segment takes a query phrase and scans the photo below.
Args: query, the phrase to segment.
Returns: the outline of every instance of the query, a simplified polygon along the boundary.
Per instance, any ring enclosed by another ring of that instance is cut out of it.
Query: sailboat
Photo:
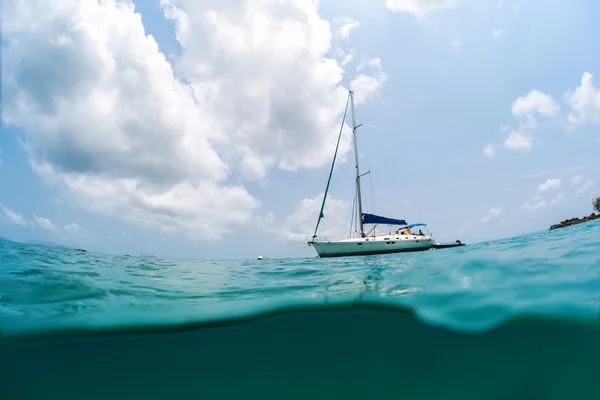
[[[436,244],[431,235],[422,233],[414,234],[411,229],[427,225],[423,223],[408,224],[404,219],[398,219],[367,213],[363,213],[360,183],[361,177],[369,173],[360,174],[356,131],[360,125],[356,126],[354,107],[354,93],[350,89],[347,101],[329,176],[321,208],[313,236],[308,245],[313,246],[320,257],[332,257],[368,255],[429,250]],[[354,236],[346,239],[334,240],[318,239],[317,233],[321,220],[324,216],[323,212],[339,146],[341,136],[345,121],[349,103],[352,111],[352,133],[355,157],[357,222],[357,229]],[[397,226],[396,230],[386,233],[375,234],[375,227],[379,225]],[[365,225],[374,225],[371,230],[365,233]]]

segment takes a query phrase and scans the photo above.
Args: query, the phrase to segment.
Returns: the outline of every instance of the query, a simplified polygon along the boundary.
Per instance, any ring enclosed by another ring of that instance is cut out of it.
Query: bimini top
[[[422,226],[428,226],[424,223],[413,223],[415,224],[410,224],[402,228],[410,228]]]
[[[399,225],[407,225],[405,220],[389,218],[372,214],[364,213],[362,215],[364,224],[376,224]]]

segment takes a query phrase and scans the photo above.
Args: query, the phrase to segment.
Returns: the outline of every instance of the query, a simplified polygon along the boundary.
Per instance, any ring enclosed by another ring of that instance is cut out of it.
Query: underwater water
[[[600,399],[600,220],[563,229],[456,248],[417,253],[325,259],[313,258],[301,259],[190,261],[107,255],[15,243],[0,239],[0,399],[357,399],[394,398],[433,399]]]

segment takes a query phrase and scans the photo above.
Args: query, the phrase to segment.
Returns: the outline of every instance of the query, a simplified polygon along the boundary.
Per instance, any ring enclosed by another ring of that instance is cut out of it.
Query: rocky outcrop
[[[550,226],[550,230],[567,227],[570,226],[590,221],[597,219],[600,219],[600,214],[593,213],[588,216],[581,218],[577,218],[577,217],[565,220],[557,224]]]

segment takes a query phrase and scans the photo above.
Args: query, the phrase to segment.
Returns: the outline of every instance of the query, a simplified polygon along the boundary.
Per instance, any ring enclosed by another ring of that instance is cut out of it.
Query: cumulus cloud
[[[560,193],[552,199],[551,198],[550,205],[551,207],[555,206],[561,203],[564,197],[564,194]]]
[[[523,151],[530,151],[532,148],[532,139],[524,134],[519,132],[514,131],[509,133],[509,135],[505,141],[504,146],[512,150]]]
[[[572,110],[568,116],[568,120],[571,125],[576,126],[591,123],[600,124],[600,88],[596,88],[593,79],[593,74],[586,72],[582,76],[580,85],[572,92],[568,91],[565,95],[565,97]]]
[[[509,149],[517,151],[530,151],[533,147],[533,135],[538,129],[538,117],[542,116],[547,118],[556,116],[560,110],[560,105],[549,95],[536,90],[532,90],[524,96],[519,97],[512,103],[512,113],[517,120],[517,126],[509,132],[508,136],[504,142],[504,146]]]
[[[31,226],[31,222],[30,222],[24,219],[22,215],[11,210],[2,204],[0,204],[0,210],[3,212],[6,222],[25,227],[27,227]]]
[[[90,233],[81,227],[76,223],[72,223],[67,225],[63,226],[64,231],[73,234],[80,234],[87,235]]]
[[[457,6],[458,4],[458,0],[386,0],[386,5],[389,10],[397,12],[402,12],[411,14],[417,17],[421,17],[426,14],[432,12],[439,11]]]
[[[463,234],[468,232],[472,229],[473,225],[471,221],[467,221],[457,232],[459,234]]]
[[[487,144],[483,149],[483,153],[486,157],[491,158],[495,157],[496,154],[494,146],[491,144]]]
[[[34,215],[33,224],[38,227],[49,231],[57,231],[58,227],[55,226],[50,219],[43,217],[41,217]]]
[[[361,62],[357,67],[357,72],[369,68],[375,71],[373,74],[361,73],[354,78],[350,83],[350,87],[355,93],[355,104],[358,105],[364,103],[376,93],[379,92],[387,78],[387,74],[383,71],[380,58],[374,58],[369,60]]]
[[[317,219],[323,199],[323,193],[321,193],[313,198],[306,198],[301,201],[294,212],[287,217],[283,225],[282,234],[288,239],[294,241],[304,241],[312,237]],[[352,204],[346,201],[333,198],[329,195],[323,212],[324,217],[321,221],[317,234],[319,238],[338,239],[348,237],[350,220],[349,219]]]
[[[247,0],[233,7],[222,6],[219,1],[162,0],[161,4],[167,9],[177,9],[177,35],[184,50],[177,67],[195,89],[200,91],[206,101],[203,107],[210,107],[222,122],[227,141],[227,163],[247,175],[263,178],[268,168],[276,165],[284,169],[312,168],[324,165],[329,161],[336,139],[336,128],[339,124],[347,92],[340,84],[345,70],[333,59],[327,57],[331,44],[332,33],[328,22],[320,18],[317,3],[298,0],[282,2],[259,2]],[[340,146],[342,154],[350,150],[350,138],[346,136]]]
[[[533,212],[538,210],[546,206],[546,204],[547,204],[545,200],[538,196],[533,198],[529,202],[522,205],[523,209],[529,212]]]
[[[357,71],[360,71],[368,67],[372,67],[377,68],[378,71],[380,71],[382,67],[381,63],[381,59],[378,57],[375,58],[361,61],[361,62],[357,67]]]
[[[518,117],[530,116],[536,113],[545,116],[553,116],[557,114],[560,108],[557,102],[549,95],[536,90],[532,90],[527,94],[518,98],[513,102],[512,109],[513,114]]]
[[[360,22],[351,18],[347,17],[337,17],[332,20],[333,24],[336,28],[335,35],[340,38],[345,38],[349,37],[352,32],[356,30],[360,26]]]
[[[457,39],[459,38],[455,39],[450,42],[449,43],[450,46],[456,49],[459,49],[462,45],[462,43],[461,39]]]
[[[489,222],[493,220],[499,219],[502,212],[502,208],[498,207],[494,207],[496,208],[491,208],[488,212],[481,220],[483,223]]]
[[[594,181],[586,177],[578,175],[571,180],[571,185],[577,187],[576,194],[580,196],[589,196],[593,194],[592,188],[594,187],[595,183]]]
[[[561,183],[562,183],[561,179],[555,178],[549,178],[538,186],[538,190],[543,192],[549,190],[553,189],[557,189],[561,187]]]
[[[355,104],[359,105],[366,102],[371,96],[379,91],[383,85],[386,79],[386,75],[382,73],[375,76],[361,74],[351,81],[350,86],[355,93]]]
[[[24,143],[34,169],[48,181],[61,186],[87,209],[121,218],[140,226],[187,233],[194,237],[216,238],[249,221],[261,203],[241,185],[231,183],[232,178],[263,179],[271,167],[289,170],[320,167],[330,162],[347,93],[341,82],[345,69],[330,55],[333,36],[328,22],[320,18],[317,3],[300,0],[281,2],[242,1],[235,4],[220,1],[160,0],[165,16],[176,22],[176,36],[182,48],[181,57],[172,65],[160,51],[154,37],[148,35],[132,2],[59,0],[53,1],[34,0],[25,2],[8,2],[3,8],[3,123],[24,129],[28,135]],[[379,69],[371,75],[358,75],[352,82],[359,103],[381,88],[386,75]],[[345,134],[340,145],[341,158],[350,150],[350,136]],[[345,28],[348,34],[355,28]]]
[[[2,204],[0,202],[0,221],[2,221],[32,229],[39,228],[51,232],[59,239],[66,239],[64,233],[69,234],[70,238],[83,238],[91,235],[90,233],[75,223],[68,224],[62,227],[58,226],[52,222],[49,218],[38,216],[34,213],[32,221],[25,218],[21,214],[11,210]]]

